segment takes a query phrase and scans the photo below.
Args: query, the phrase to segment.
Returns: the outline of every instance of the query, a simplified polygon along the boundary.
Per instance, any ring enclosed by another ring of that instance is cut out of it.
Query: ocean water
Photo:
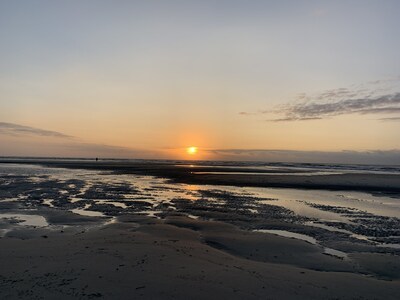
[[[192,218],[205,218],[203,206],[201,210],[192,209],[188,210],[182,209],[182,203],[200,203],[204,206],[232,208],[256,216],[273,207],[284,208],[295,216],[304,218],[303,224],[309,226],[345,234],[357,239],[370,241],[379,246],[400,248],[400,199],[387,196],[378,196],[361,192],[264,188],[183,184],[171,183],[165,179],[155,177],[86,170],[43,167],[39,165],[15,164],[0,164],[0,230],[5,234],[10,228],[9,220],[12,219],[15,226],[51,226],[40,213],[42,208],[68,210],[75,214],[96,217],[114,218],[121,214],[141,214],[162,218],[164,213],[178,212]],[[200,171],[203,166],[254,167],[267,171],[272,170],[282,173],[297,171],[300,175],[307,173],[325,174],[327,172],[366,172],[380,174],[400,174],[400,167],[345,165],[341,166],[306,164],[227,163],[221,162],[208,164],[204,162],[189,164]],[[18,203],[18,209],[8,209],[6,203]],[[174,161],[168,163],[187,166],[187,162]],[[1,228],[2,224],[7,224],[7,228]]]
[[[195,161],[189,164],[185,161],[175,163],[178,166],[192,167],[197,172],[201,172],[201,168],[208,167],[216,167],[234,168],[239,170],[242,168],[258,170],[256,174],[260,174],[259,171],[264,171],[264,174],[271,173],[275,175],[281,174],[302,175],[314,175],[337,174],[352,173],[375,174],[400,174],[400,166],[376,165],[327,164],[303,163],[276,163],[254,162],[241,162],[201,161],[202,162]],[[211,172],[214,173],[221,173],[219,172]]]
[[[130,163],[152,163],[191,167],[201,172],[201,168],[208,167],[239,168],[250,168],[267,172],[271,171],[283,173],[288,173],[297,172],[304,174],[309,172],[344,173],[360,173],[383,174],[400,174],[400,165],[377,165],[355,164],[346,164],[314,163],[299,163],[277,162],[238,161],[201,161],[195,160],[191,161],[187,160],[163,160],[129,159],[101,159],[101,162]],[[49,158],[45,157],[41,158],[7,157],[0,157],[1,162],[9,160],[16,161],[23,161],[30,160],[36,162],[45,161],[62,162],[88,162],[93,161],[93,159],[85,158]]]

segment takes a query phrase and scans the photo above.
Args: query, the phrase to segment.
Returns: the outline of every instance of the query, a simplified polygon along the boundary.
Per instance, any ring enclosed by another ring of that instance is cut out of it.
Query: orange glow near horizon
[[[198,148],[193,146],[190,147],[189,146],[186,150],[189,155],[193,155],[197,154],[198,150]]]

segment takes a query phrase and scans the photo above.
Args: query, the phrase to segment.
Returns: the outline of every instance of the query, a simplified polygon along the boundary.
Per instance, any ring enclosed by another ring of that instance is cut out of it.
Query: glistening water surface
[[[0,164],[0,225],[6,222],[9,229],[11,223],[6,220],[15,219],[14,226],[47,226],[45,219],[39,215],[42,208],[67,210],[75,214],[96,217],[107,216],[112,217],[124,214],[144,214],[155,217],[161,217],[173,213],[183,214],[193,218],[215,218],[223,220],[229,214],[238,213],[249,218],[257,218],[258,222],[279,215],[280,220],[301,223],[305,225],[346,234],[358,239],[370,240],[379,245],[386,245],[397,248],[399,244],[399,235],[400,199],[386,196],[376,196],[361,192],[267,188],[260,188],[206,185],[196,185],[172,183],[165,179],[152,177],[108,172],[43,167],[36,165]],[[41,221],[32,221],[36,212]],[[16,208],[11,203],[18,204]]]

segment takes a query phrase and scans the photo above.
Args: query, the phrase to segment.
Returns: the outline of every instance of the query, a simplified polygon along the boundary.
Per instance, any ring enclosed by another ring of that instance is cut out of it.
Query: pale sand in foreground
[[[184,217],[171,217],[164,221],[138,216],[122,216],[119,223],[96,227],[71,227],[63,232],[38,229],[14,231],[0,239],[0,299],[7,299],[181,299],[392,299],[400,299],[399,261],[381,258],[379,266],[386,265],[387,277],[393,276],[384,280],[370,273],[366,275],[359,274],[370,269],[374,271],[377,254],[365,258],[361,267],[350,260],[342,260],[323,254],[321,248],[302,241],[280,237],[269,234],[242,231],[231,225],[219,222],[190,220]]]

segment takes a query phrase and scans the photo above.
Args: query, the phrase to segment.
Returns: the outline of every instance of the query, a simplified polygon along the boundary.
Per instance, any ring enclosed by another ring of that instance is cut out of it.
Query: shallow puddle
[[[295,215],[308,218],[315,222],[306,222],[305,225],[316,227],[343,234],[362,240],[369,240],[371,233],[367,230],[363,231],[355,230],[350,226],[339,228],[343,223],[347,225],[354,225],[352,215],[337,212],[333,209],[323,209],[323,206],[338,206],[351,210],[357,210],[377,216],[400,218],[400,199],[396,199],[385,196],[379,197],[367,193],[343,191],[285,189],[279,188],[261,188],[171,183],[164,179],[147,176],[141,176],[135,175],[73,169],[49,168],[39,166],[0,164],[0,174],[6,176],[18,183],[18,189],[16,195],[12,195],[3,201],[8,201],[12,198],[15,202],[28,203],[29,207],[36,207],[35,199],[29,202],[29,188],[33,182],[35,187],[43,184],[42,191],[46,191],[51,188],[54,193],[59,192],[63,196],[61,201],[52,198],[52,194],[44,195],[41,203],[55,209],[67,209],[79,215],[95,217],[102,217],[126,211],[128,213],[140,213],[155,217],[160,213],[177,209],[176,200],[203,201],[205,206],[211,203],[222,206],[226,203],[232,203],[241,197],[251,199],[238,202],[237,209],[241,209],[240,205],[246,205],[246,211],[257,217],[263,213],[262,205],[270,205],[279,206],[292,211]],[[31,215],[22,220],[21,225],[36,224],[32,226],[48,226],[43,217],[33,220]],[[384,222],[388,223],[387,228],[395,226],[387,220],[377,220],[373,225],[365,225],[367,229],[372,229],[379,223],[384,232],[386,226]],[[379,247],[387,247],[400,248],[396,238],[387,239],[387,244],[382,243]],[[79,201],[85,201],[105,206],[100,208],[88,204],[84,207],[76,208]],[[182,210],[178,213],[185,213],[191,218],[198,218],[196,212],[201,210]],[[295,237],[290,233],[293,237],[314,243],[310,238],[299,235]],[[208,191],[217,191],[223,197],[213,197]],[[300,174],[310,172],[305,167],[304,170],[295,170]],[[113,205],[119,209],[114,209],[110,206],[108,212],[106,204]],[[194,171],[202,171],[199,165]],[[266,169],[275,170],[274,166]],[[18,179],[12,179],[16,174]],[[9,181],[4,185],[9,187]]]
[[[105,217],[105,216],[102,212],[86,210],[84,209],[72,209],[71,211],[76,214],[84,216],[97,217]]]
[[[30,226],[41,227],[45,227],[49,225],[44,217],[39,215],[21,214],[7,213],[3,213],[1,214],[0,215],[0,219],[7,219],[16,220],[18,221],[18,225]]]
[[[311,244],[316,245],[318,244],[316,239],[312,237],[302,234],[291,232],[283,230],[270,230],[261,229],[257,230],[253,230],[256,232],[269,233],[284,237],[292,238],[305,241]]]
[[[318,241],[314,238],[307,235],[291,232],[283,230],[265,230],[262,229],[258,230],[253,230],[256,232],[268,233],[273,234],[284,237],[297,239],[300,240],[305,241],[311,244],[315,245],[319,245]],[[329,255],[337,257],[343,259],[347,259],[348,255],[344,252],[337,250],[331,248],[323,247],[323,253]]]

